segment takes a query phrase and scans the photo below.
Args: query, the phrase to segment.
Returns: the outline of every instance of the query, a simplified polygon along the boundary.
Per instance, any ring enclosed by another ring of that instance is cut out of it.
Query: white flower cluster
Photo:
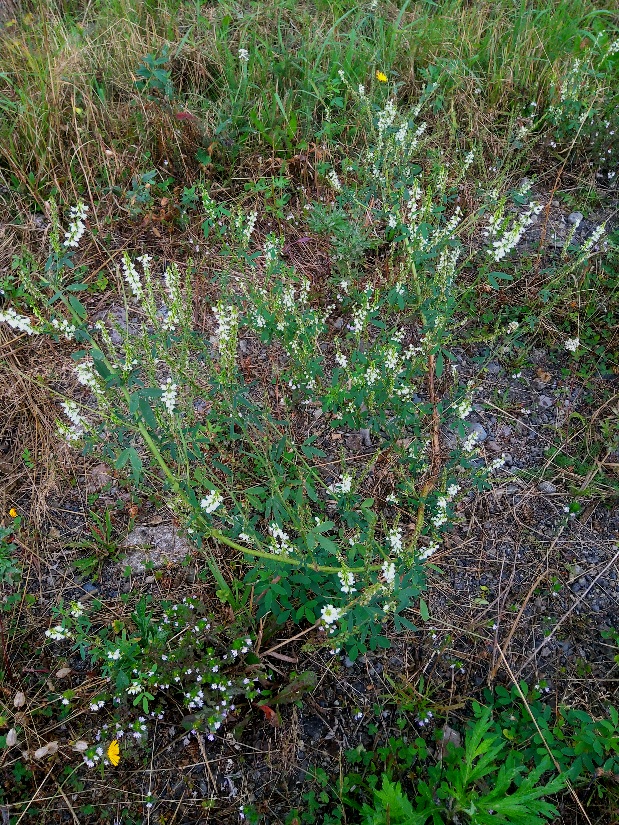
[[[241,239],[245,247],[248,245],[252,235],[254,231],[257,220],[257,211],[253,210],[247,216],[247,220],[245,225],[243,229]]]
[[[283,245],[282,240],[273,234],[269,234],[265,240],[264,249],[264,254],[267,266],[275,263],[278,259],[281,253]]]
[[[435,528],[438,528],[447,522],[447,498],[444,496],[439,496],[436,503],[437,511],[432,518],[432,522]]]
[[[232,305],[224,305],[220,303],[212,309],[218,324],[217,332],[216,333],[220,350],[226,350],[228,346],[232,341],[236,341],[236,336],[238,328],[238,310]]]
[[[123,268],[125,280],[135,298],[141,298],[143,294],[143,290],[140,277],[135,267],[128,254],[125,251],[123,258]]]
[[[326,176],[327,181],[334,191],[338,192],[341,191],[342,187],[341,183],[335,170],[331,168],[328,172]]]
[[[76,326],[71,324],[65,319],[61,319],[53,318],[51,322],[53,327],[60,333],[63,334],[66,340],[71,340],[76,332]]]
[[[528,206],[527,210],[515,220],[511,228],[506,230],[496,239],[492,241],[492,248],[488,250],[488,254],[497,262],[503,259],[518,243],[526,230],[533,222],[542,209],[542,205],[533,201]],[[488,231],[489,236],[494,235],[497,228],[496,222],[491,219]]]
[[[343,614],[342,610],[330,604],[326,604],[321,611],[321,619],[324,624],[328,626],[331,626],[341,618]],[[331,628],[332,633],[335,628]]]
[[[377,123],[377,127],[380,135],[388,128],[392,125],[396,116],[397,112],[395,101],[393,99],[389,99],[386,104],[384,109],[379,112]]]
[[[30,319],[17,313],[13,308],[10,307],[0,312],[0,323],[4,322],[13,328],[27,333],[29,335],[38,335],[40,331],[34,328]]]
[[[220,507],[223,502],[223,498],[220,492],[215,490],[207,494],[207,496],[201,500],[200,505],[203,510],[207,513],[212,513]]]
[[[87,387],[94,392],[98,389],[98,379],[92,359],[86,359],[76,365],[74,369],[79,383]]]
[[[174,331],[178,322],[180,321],[184,304],[181,286],[181,276],[177,265],[174,262],[171,266],[167,267],[164,273],[164,281],[171,300],[171,304],[169,308],[162,327],[166,330]]]
[[[395,564],[389,561],[385,561],[382,566],[382,572],[384,577],[387,584],[391,584],[394,582],[396,573],[395,568]]]
[[[391,347],[386,350],[384,360],[385,366],[388,370],[395,371],[399,370],[400,366],[400,362],[399,355],[397,351],[394,347]]]
[[[54,641],[62,641],[71,639],[72,635],[70,631],[61,625],[58,625],[45,631],[46,636]]]
[[[500,469],[502,469],[505,465],[505,459],[503,454],[501,457],[498,457],[492,460],[488,466],[489,472],[495,472]]]
[[[578,337],[573,338],[569,338],[565,340],[564,345],[565,349],[573,353],[579,348],[580,342]]]
[[[269,527],[269,531],[273,539],[273,548],[275,553],[279,555],[287,555],[294,551],[294,547],[291,542],[289,534],[280,528],[276,523],[272,523]]]
[[[409,125],[407,121],[403,121],[395,135],[395,139],[397,143],[403,144],[406,138],[407,133]]]
[[[368,313],[366,307],[362,306],[357,306],[352,311],[352,324],[348,326],[350,330],[358,336],[362,333],[366,323]]]
[[[508,334],[512,334],[516,332],[519,328],[519,322],[514,320],[510,321],[506,328],[507,335]]]
[[[472,430],[462,443],[462,448],[465,453],[469,453],[472,452],[479,438],[479,434],[476,430]]]
[[[386,539],[392,550],[397,554],[401,553],[403,549],[403,536],[401,528],[396,526],[392,528],[387,532]]]
[[[438,542],[431,542],[420,552],[418,557],[421,562],[429,558],[438,550],[439,546]]]
[[[78,411],[78,405],[72,400],[60,402],[63,409],[71,424],[67,425],[61,422],[58,423],[58,432],[60,436],[64,438],[71,444],[80,439],[84,433],[86,426],[86,420],[82,417]]]
[[[370,364],[367,369],[365,373],[365,382],[368,386],[372,386],[380,379],[381,375],[380,371],[374,364]]]
[[[597,244],[600,239],[604,234],[606,230],[606,225],[603,223],[598,226],[582,245],[579,257],[581,258],[589,253]]]
[[[350,473],[343,473],[340,477],[340,481],[332,483],[326,488],[329,492],[337,494],[346,494],[351,492],[353,477]]]
[[[355,581],[354,574],[349,571],[339,571],[337,575],[340,580],[340,588],[342,592],[346,594],[350,594],[356,592],[356,588],[354,587]]]
[[[245,64],[248,63],[249,59],[249,53],[247,49],[241,47],[238,51],[238,57],[240,62]]]
[[[455,404],[453,408],[455,414],[458,418],[462,420],[466,419],[472,410],[472,400],[467,397],[463,397],[460,401]]]
[[[171,378],[168,378],[165,383],[161,385],[162,395],[161,399],[168,413],[172,415],[175,407],[177,395],[177,384],[173,382]]]
[[[77,248],[80,240],[85,231],[85,222],[88,208],[83,202],[79,202],[76,206],[71,207],[70,212],[70,224],[65,236],[63,244],[66,248]]]

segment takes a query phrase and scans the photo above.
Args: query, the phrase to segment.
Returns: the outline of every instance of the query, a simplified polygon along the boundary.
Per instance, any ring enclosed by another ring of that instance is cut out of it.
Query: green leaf
[[[68,299],[70,305],[78,317],[82,320],[86,319],[87,314],[86,310],[79,300],[74,296],[70,295]]]
[[[498,290],[500,287],[499,280],[508,281],[513,280],[513,276],[505,273],[499,272],[491,272],[487,274],[487,279],[489,283],[493,288]]]
[[[441,378],[444,370],[444,358],[443,354],[440,350],[436,356],[435,363],[435,373],[437,378]]]
[[[420,599],[419,610],[420,608],[420,614],[423,621],[428,621],[430,616],[428,606],[424,599]]]
[[[150,405],[144,397],[140,396],[138,404],[140,412],[146,423],[152,430],[156,430],[158,428],[158,424],[156,418]]]

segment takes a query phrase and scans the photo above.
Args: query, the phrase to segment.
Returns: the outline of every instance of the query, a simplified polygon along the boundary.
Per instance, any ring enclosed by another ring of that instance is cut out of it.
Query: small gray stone
[[[492,440],[487,443],[487,445],[488,449],[494,452],[500,453],[502,448],[501,447],[496,441]]]
[[[504,461],[506,466],[511,466],[513,463],[513,458],[511,454],[509,453],[504,453],[503,456]]]
[[[488,436],[488,434],[484,427],[479,423],[474,422],[468,425],[469,431],[477,433],[477,441],[482,442],[486,440]]]
[[[352,668],[355,664],[355,662],[351,660],[347,655],[344,660],[345,667],[350,668]]]
[[[542,492],[549,494],[553,494],[557,492],[557,487],[551,483],[546,481],[543,481],[538,484],[538,489]]]
[[[367,447],[372,447],[372,443],[370,435],[370,431],[369,428],[361,428],[359,432],[362,440],[363,445]]]
[[[163,525],[149,526],[136,526],[120,546],[124,549],[131,550],[124,559],[121,559],[121,567],[130,566],[134,573],[144,573],[148,562],[154,568],[161,567],[169,563],[179,563],[187,556],[194,552],[195,548],[180,533],[173,525]]]
[[[546,395],[539,395],[538,402],[539,406],[543,409],[550,409],[554,404],[554,400],[550,397]]]
[[[583,213],[577,211],[570,213],[567,219],[568,223],[573,224],[571,225],[576,225],[580,224],[583,219]]]
[[[492,361],[487,364],[487,371],[493,375],[497,375],[501,370],[501,366],[497,361]]]

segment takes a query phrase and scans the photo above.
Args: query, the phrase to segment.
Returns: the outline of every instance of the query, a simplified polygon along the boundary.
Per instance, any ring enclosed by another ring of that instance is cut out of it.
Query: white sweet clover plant
[[[397,628],[412,626],[403,614],[423,593],[425,567],[441,546],[441,535],[454,521],[458,499],[474,486],[484,487],[501,462],[486,466],[477,454],[476,433],[466,424],[475,387],[460,384],[451,348],[457,340],[457,279],[460,268],[472,261],[486,274],[514,248],[538,206],[531,203],[522,217],[506,218],[502,198],[491,198],[476,215],[463,215],[455,199],[457,186],[473,158],[468,152],[454,172],[437,159],[424,176],[413,158],[424,152],[425,127],[415,122],[421,106],[402,118],[392,100],[376,108],[364,93],[359,96],[360,115],[367,118],[368,148],[364,158],[341,161],[341,172],[328,178],[334,201],[329,207],[316,203],[308,210],[310,226],[329,235],[336,259],[333,278],[319,290],[282,259],[282,239],[270,235],[259,250],[254,243],[257,215],[218,205],[201,186],[205,238],[227,262],[219,298],[213,305],[208,333],[193,329],[191,267],[162,267],[146,255],[125,255],[119,270],[125,289],[123,317],[89,323],[70,258],[84,231],[85,207],[75,207],[63,246],[56,210],[52,205],[52,250],[38,289],[39,319],[2,319],[22,332],[43,331],[84,345],[74,354],[77,381],[84,387],[80,399],[65,402],[59,429],[68,442],[100,456],[120,472],[130,472],[136,485],[164,492],[179,521],[202,551],[222,593],[230,592],[210,550],[214,541],[247,558],[257,613],[319,624],[333,649],[345,644],[352,658],[371,646],[387,644],[379,628],[391,616]],[[361,465],[338,455],[335,464],[322,448],[329,430],[360,436],[365,450]],[[260,360],[272,370],[265,388],[248,375],[238,337],[261,348]],[[488,247],[476,253],[466,253],[459,236],[479,219],[488,225]],[[579,262],[596,251],[582,246]]]

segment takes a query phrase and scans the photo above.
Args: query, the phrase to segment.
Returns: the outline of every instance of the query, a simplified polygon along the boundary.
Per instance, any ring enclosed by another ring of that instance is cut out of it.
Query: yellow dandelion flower
[[[9,516],[13,518],[16,518],[18,514],[14,507],[9,510]]]
[[[376,74],[376,78],[381,82],[386,82],[389,80],[388,79],[387,75],[383,72],[377,69]]]
[[[107,750],[107,755],[110,761],[113,766],[118,766],[120,759],[120,751],[119,744],[117,740],[113,740],[110,744]]]

